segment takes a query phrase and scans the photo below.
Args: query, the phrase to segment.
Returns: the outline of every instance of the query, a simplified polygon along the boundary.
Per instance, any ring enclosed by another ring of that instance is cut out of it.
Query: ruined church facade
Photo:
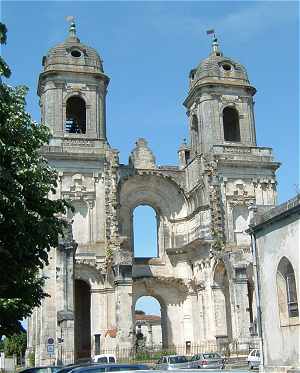
[[[28,354],[34,352],[36,365],[46,365],[56,360],[65,363],[97,354],[105,349],[118,351],[133,348],[135,340],[134,311],[137,300],[143,296],[153,296],[161,305],[162,347],[185,346],[187,350],[192,346],[209,341],[219,346],[225,343],[249,343],[256,335],[256,307],[250,239],[246,231],[249,221],[249,209],[253,205],[268,208],[276,204],[276,183],[275,172],[279,165],[275,162],[270,148],[257,146],[256,140],[253,97],[256,91],[249,81],[245,68],[239,63],[223,55],[215,38],[209,56],[190,72],[188,95],[184,102],[187,113],[190,142],[181,145],[178,151],[179,161],[178,166],[158,166],[145,139],[139,139],[129,158],[128,165],[119,164],[118,151],[110,147],[106,134],[106,95],[109,78],[104,72],[101,58],[95,50],[81,43],[72,24],[67,39],[50,50],[43,59],[43,71],[39,76],[38,91],[43,122],[51,129],[53,136],[49,143],[43,147],[42,153],[58,172],[57,193],[50,198],[65,198],[72,202],[75,211],[67,213],[73,228],[49,254],[49,264],[43,271],[46,278],[45,290],[49,295],[33,313],[28,323]],[[135,258],[133,244],[133,210],[140,205],[149,205],[156,211],[158,254],[152,258]],[[49,342],[53,342],[54,348],[49,352]]]

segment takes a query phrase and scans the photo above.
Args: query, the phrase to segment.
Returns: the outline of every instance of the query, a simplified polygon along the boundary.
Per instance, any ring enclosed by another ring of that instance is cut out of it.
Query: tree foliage
[[[50,135],[48,128],[44,125],[37,125],[25,111],[25,95],[28,90],[24,87],[13,88],[1,82],[0,87],[0,259],[0,335],[12,335],[20,330],[21,326],[18,321],[30,315],[33,308],[40,305],[42,298],[46,296],[43,290],[44,279],[41,274],[41,270],[48,262],[48,250],[58,245],[58,235],[62,234],[66,223],[61,217],[69,205],[65,200],[49,200],[49,194],[55,194],[57,175],[50,167],[40,153],[40,147],[49,141]],[[3,45],[6,41],[6,26],[0,23],[0,41]],[[7,71],[0,60],[0,75],[7,77]]]
[[[4,347],[4,352],[6,356],[11,356],[15,355],[20,356],[24,356],[26,350],[27,344],[27,333],[23,332],[22,333],[14,334],[11,336],[7,338],[5,338],[3,343]]]

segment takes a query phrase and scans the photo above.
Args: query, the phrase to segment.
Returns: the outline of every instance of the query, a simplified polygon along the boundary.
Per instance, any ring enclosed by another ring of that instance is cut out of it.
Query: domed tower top
[[[95,49],[81,43],[76,34],[76,27],[74,21],[71,21],[69,29],[69,34],[65,41],[55,46],[48,51],[47,55],[43,57],[42,64],[44,67],[44,71],[58,70],[82,72],[99,72],[103,73],[103,67],[101,58]]]
[[[254,87],[250,85],[246,69],[243,65],[231,58],[225,57],[219,47],[218,39],[214,35],[212,43],[212,50],[208,57],[201,61],[197,68],[191,70],[189,77],[190,85],[188,95],[184,102],[189,119],[190,143],[190,157],[192,158],[200,153],[209,153],[215,151],[215,146],[256,146],[255,126],[253,108],[253,97],[256,91]],[[209,30],[207,34],[215,34],[213,30]]]
[[[212,50],[209,56],[205,59],[201,61],[197,68],[191,70],[189,77],[190,79],[190,88],[195,87],[193,86],[209,83],[214,83],[218,82],[222,84],[226,84],[227,83],[236,85],[249,86],[253,90],[253,94],[255,93],[255,89],[251,86],[248,77],[247,72],[244,66],[231,58],[224,56],[219,47],[218,39],[215,36],[212,43]]]

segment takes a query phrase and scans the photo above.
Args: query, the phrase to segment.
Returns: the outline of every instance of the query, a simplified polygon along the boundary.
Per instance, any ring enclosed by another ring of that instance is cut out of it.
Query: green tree
[[[11,356],[15,355],[21,358],[25,353],[27,345],[27,333],[23,332],[22,333],[14,334],[13,335],[9,337],[4,339],[4,351],[6,356]]]
[[[48,128],[44,125],[37,125],[25,110],[25,95],[28,90],[24,87],[13,88],[1,82],[0,87],[0,259],[0,335],[8,336],[19,332],[21,328],[20,320],[30,315],[33,308],[40,305],[41,301],[46,295],[43,290],[44,279],[41,274],[42,267],[48,264],[48,252],[51,247],[57,247],[59,237],[67,223],[61,218],[69,206],[65,200],[49,200],[49,194],[55,194],[57,175],[40,154],[40,148],[49,141],[50,135]],[[0,75],[9,78],[10,72],[5,61],[0,59]],[[0,44],[6,43],[6,26],[0,23]]]

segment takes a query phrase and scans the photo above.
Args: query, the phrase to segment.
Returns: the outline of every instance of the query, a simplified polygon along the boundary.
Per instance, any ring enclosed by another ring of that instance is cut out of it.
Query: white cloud
[[[235,37],[241,41],[246,41],[259,34],[263,35],[274,27],[282,27],[282,32],[286,32],[284,26],[292,21],[298,20],[298,15],[296,10],[297,6],[296,2],[260,1],[262,2],[252,2],[250,6],[248,2],[246,7],[234,12],[234,11],[226,15],[217,21],[217,27],[223,35],[235,35]],[[267,41],[267,33],[266,36]]]
[[[156,9],[156,15],[152,20],[153,26],[161,32],[174,32],[174,35],[188,33],[193,37],[202,38],[206,37],[205,32],[207,29],[214,28],[218,35],[222,35],[222,38],[227,37],[243,42],[247,41],[259,34],[266,33],[274,27],[281,27],[283,32],[285,32],[284,26],[291,22],[298,21],[298,2],[294,1],[243,1],[218,1],[208,3],[216,7],[216,11],[214,15],[212,8],[209,9],[206,2],[203,2],[203,9],[201,2],[197,3],[197,8],[195,8],[195,14],[184,14],[184,6],[182,14],[178,14],[178,12],[172,12],[172,6],[168,9]],[[224,14],[220,16],[220,10],[224,9]],[[194,3],[190,1],[189,6]]]

